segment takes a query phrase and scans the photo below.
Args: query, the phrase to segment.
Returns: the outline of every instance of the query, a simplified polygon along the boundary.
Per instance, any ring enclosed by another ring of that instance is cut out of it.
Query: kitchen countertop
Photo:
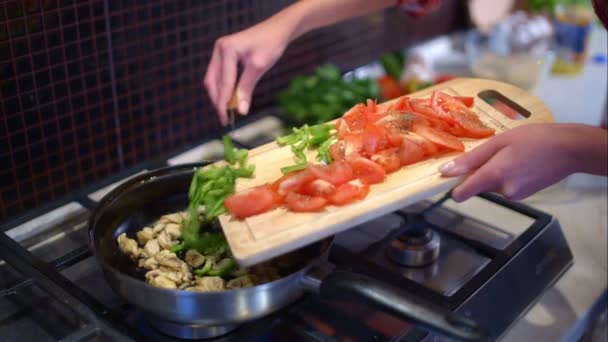
[[[608,218],[607,214],[608,202],[608,178],[578,174],[574,174],[559,184],[542,191],[524,201],[528,204],[555,216],[559,221],[574,255],[574,264],[553,287],[545,293],[537,304],[504,335],[504,341],[529,341],[533,340],[554,341],[577,341],[585,331],[594,315],[594,306],[606,308],[606,295],[608,283]],[[566,76],[561,77],[548,74],[542,78],[534,91],[551,109],[557,122],[575,122],[594,125],[599,125],[606,110],[607,84],[607,65],[589,62],[582,73],[574,77]],[[590,56],[599,53],[607,55],[607,35],[605,29],[596,27],[592,32],[590,43]]]

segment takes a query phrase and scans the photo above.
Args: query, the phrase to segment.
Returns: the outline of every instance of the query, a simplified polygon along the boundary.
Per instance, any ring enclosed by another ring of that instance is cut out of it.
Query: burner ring
[[[166,335],[183,339],[207,339],[217,337],[228,333],[237,328],[239,325],[223,325],[215,326],[192,324],[184,324],[172,322],[162,319],[158,319],[154,317],[148,316],[147,319],[153,327]]]
[[[388,257],[392,260],[400,265],[414,267],[424,266],[430,264],[436,260],[439,254],[440,246],[440,240],[439,235],[432,230],[428,229],[422,236],[410,236],[406,233],[390,241],[387,250]]]

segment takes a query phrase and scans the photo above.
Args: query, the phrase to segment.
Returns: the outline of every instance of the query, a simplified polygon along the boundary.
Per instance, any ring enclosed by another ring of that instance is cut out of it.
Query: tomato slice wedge
[[[444,147],[450,150],[459,151],[464,151],[464,145],[459,139],[452,135],[448,133],[441,131],[435,129],[427,126],[421,125],[414,125],[413,130],[415,133],[429,140],[436,145]]]
[[[405,96],[404,96],[400,98],[399,98],[390,109],[396,110],[399,111],[411,111],[412,109],[409,103],[409,97]]]
[[[286,195],[285,199],[285,203],[288,208],[292,211],[297,212],[314,212],[319,211],[324,208],[328,201],[328,200],[322,197],[316,196],[311,196],[300,194],[293,192],[291,192]]]
[[[366,184],[373,184],[381,182],[384,180],[386,173],[384,169],[378,164],[366,158],[358,156],[353,156],[355,157],[349,158],[349,162],[351,165],[354,173],[356,177]]]
[[[355,177],[353,170],[350,164],[344,161],[337,160],[339,161],[335,161],[329,165],[311,164],[308,165],[307,170],[316,178],[321,179],[335,185],[340,185],[354,179]]]
[[[344,147],[344,155],[347,156],[353,154],[357,154],[361,153],[363,149],[363,145],[362,136],[361,134],[347,134],[347,135],[343,137]]]
[[[429,140],[415,133],[411,132],[405,138],[419,145],[424,151],[424,155],[427,156],[432,156],[438,153],[438,146],[433,143]]]
[[[336,121],[335,126],[337,136],[341,139],[342,138],[346,135],[350,133],[350,128],[348,127],[348,123],[343,119],[341,118]]]
[[[332,160],[337,161],[343,160],[345,156],[345,142],[340,140],[331,145],[329,150]]]
[[[285,175],[274,182],[272,186],[275,191],[281,196],[285,196],[289,192],[297,192],[305,184],[312,181],[317,177],[307,169],[304,170],[298,171]]]
[[[281,197],[274,191],[270,185],[266,184],[239,192],[239,193],[229,196],[224,200],[224,204],[229,213],[238,218],[241,219],[262,213],[274,208],[281,204]]]
[[[386,130],[385,130],[378,126],[374,125],[368,125],[365,129],[361,137],[362,141],[363,150],[366,154],[370,156],[377,152],[386,148],[389,143]]]
[[[431,107],[439,117],[449,123],[454,123],[454,120],[450,114],[443,109],[441,104],[439,102],[440,92],[436,91],[434,91],[431,96],[430,103],[431,101]]]
[[[474,103],[474,97],[464,96],[454,96],[455,99],[462,103],[469,108],[473,107]]]
[[[391,149],[386,149],[379,152],[371,156],[371,160],[380,165],[384,169],[386,173],[390,173],[396,171],[401,167],[401,163],[400,158],[398,152],[398,148],[389,148]]]
[[[454,115],[457,124],[463,128],[462,137],[479,138],[483,138],[491,136],[495,134],[495,130],[484,125],[479,119],[475,113],[465,112],[461,112]]]
[[[407,138],[405,138],[397,152],[401,166],[409,165],[417,162],[421,160],[425,157],[425,152],[424,148],[417,143]]]
[[[358,186],[348,183],[344,184],[340,185],[332,195],[328,197],[329,203],[336,205],[343,205],[361,199],[365,198],[369,192],[369,185],[365,184]]]
[[[367,124],[366,107],[364,104],[359,103],[353,107],[346,113],[344,114],[342,118],[348,127],[351,132],[355,132],[364,129]]]
[[[336,189],[335,185],[325,180],[321,179],[317,179],[305,184],[301,188],[299,192],[301,194],[316,197],[324,197],[326,198],[334,193]]]

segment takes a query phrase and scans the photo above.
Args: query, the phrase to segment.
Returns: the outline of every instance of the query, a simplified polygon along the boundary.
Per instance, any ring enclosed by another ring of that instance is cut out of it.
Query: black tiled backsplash
[[[141,162],[161,157],[188,145],[205,140],[218,133],[219,123],[201,84],[214,41],[222,35],[240,30],[268,17],[291,2],[282,0],[145,1],[97,0],[83,1],[53,0],[3,1],[0,6],[0,141],[0,222],[27,210],[63,196],[113,173]],[[334,63],[344,70],[349,70],[370,62],[383,53],[434,36],[464,27],[467,22],[462,2],[446,0],[439,11],[425,18],[414,19],[394,9],[309,33],[290,45],[283,57],[262,79],[256,90],[253,110],[273,105],[277,94],[297,73],[309,73],[321,63]]]

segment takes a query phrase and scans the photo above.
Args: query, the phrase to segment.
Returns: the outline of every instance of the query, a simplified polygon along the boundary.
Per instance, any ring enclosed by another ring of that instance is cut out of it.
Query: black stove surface
[[[328,260],[338,268],[363,273],[403,288],[424,300],[471,317],[490,330],[492,337],[499,337],[571,263],[572,257],[558,224],[544,213],[488,195],[483,199],[528,219],[510,218],[506,222],[523,222],[516,231],[503,229],[494,222],[489,224],[441,205],[424,215],[427,224],[442,237],[438,260],[424,267],[404,267],[390,260],[385,253],[390,241],[411,229],[408,221],[413,213],[424,213],[431,203],[421,202],[351,229],[337,236]],[[141,312],[120,298],[109,288],[97,263],[88,246],[86,221],[89,211],[80,209],[78,213],[37,234],[21,227],[25,234],[15,233],[15,229],[8,229],[9,236],[0,232],[0,258],[9,263],[0,262],[0,339],[47,341],[130,340],[169,341],[178,339],[160,333]],[[264,318],[241,326],[226,335],[208,340],[219,341],[395,341],[420,341],[428,334],[401,318],[356,301],[329,301],[308,295],[288,307]],[[524,292],[516,301],[505,296],[504,313],[497,317],[493,310],[495,298],[507,292],[509,286],[521,286]],[[533,283],[520,283],[520,277],[536,279]],[[90,205],[83,200],[82,207]]]

